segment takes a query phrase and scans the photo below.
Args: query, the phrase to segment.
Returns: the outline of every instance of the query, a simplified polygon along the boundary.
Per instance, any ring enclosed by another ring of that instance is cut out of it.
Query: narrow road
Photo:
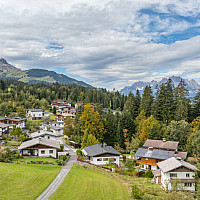
[[[60,185],[70,170],[73,165],[76,161],[77,160],[76,153],[77,152],[74,152],[72,148],[68,147],[70,150],[69,155],[70,153],[70,158],[66,165],[62,167],[61,171],[60,172],[54,180],[49,186],[36,200],[47,200],[53,195]]]

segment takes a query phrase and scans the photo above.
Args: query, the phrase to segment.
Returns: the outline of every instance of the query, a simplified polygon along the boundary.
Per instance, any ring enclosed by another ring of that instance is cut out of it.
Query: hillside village
[[[199,158],[197,154],[193,154],[184,150],[182,141],[162,139],[148,139],[139,135],[140,142],[135,143],[137,138],[133,139],[131,144],[129,140],[129,129],[121,129],[124,145],[112,145],[111,137],[106,140],[105,127],[100,118],[98,111],[105,116],[119,117],[125,115],[122,111],[109,108],[95,108],[90,104],[85,104],[84,101],[78,101],[74,103],[61,99],[53,99],[49,106],[50,109],[45,111],[41,108],[29,108],[24,111],[25,116],[21,117],[18,115],[9,117],[7,115],[0,117],[0,144],[1,148],[0,155],[0,162],[12,164],[35,165],[53,165],[64,166],[61,171],[59,177],[65,178],[71,168],[74,164],[82,166],[86,166],[90,169],[97,169],[111,173],[123,175],[125,181],[129,177],[138,177],[140,180],[148,178],[152,185],[158,185],[160,189],[166,192],[176,192],[179,196],[187,194],[189,199],[195,197],[198,190]],[[148,119],[146,117],[143,109],[135,119],[136,121],[141,119],[146,120],[151,119],[148,135],[152,131],[156,131],[160,130],[161,135],[163,131],[159,126],[154,130],[151,124],[155,123],[152,119],[152,114]],[[145,195],[135,181],[132,187],[132,193],[133,197],[148,195],[148,191]],[[51,189],[47,189],[37,198],[42,200],[44,195],[52,196],[55,191],[51,193],[47,192]],[[129,105],[132,97],[130,93],[125,103],[125,109]],[[80,140],[78,131],[82,131],[85,127],[85,131]],[[58,184],[49,187],[58,187],[63,182],[58,178]],[[65,167],[69,170],[63,171]],[[194,123],[199,123],[198,119]],[[188,191],[191,193],[183,193]]]

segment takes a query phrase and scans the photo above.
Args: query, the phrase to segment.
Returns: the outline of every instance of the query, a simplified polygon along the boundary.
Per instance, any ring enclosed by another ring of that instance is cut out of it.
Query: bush
[[[134,171],[134,167],[136,163],[136,161],[134,160],[126,160],[125,165],[128,169],[129,173],[130,172]]]
[[[154,176],[151,170],[147,170],[149,171],[145,172],[145,174],[143,174],[143,177],[149,178],[153,178]]]
[[[143,193],[138,187],[135,183],[132,187],[132,197],[135,199],[141,199],[143,195]]]
[[[82,151],[80,149],[76,149],[78,150],[76,151],[77,155],[82,155]]]

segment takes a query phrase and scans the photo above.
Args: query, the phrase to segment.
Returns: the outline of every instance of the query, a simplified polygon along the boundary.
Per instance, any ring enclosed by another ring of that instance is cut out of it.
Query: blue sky
[[[132,84],[137,81],[146,81],[157,80],[174,75],[197,80],[200,84],[200,2],[193,0],[188,1],[184,0],[169,0],[165,1],[155,0],[150,1],[148,0],[80,0],[67,1],[59,0],[31,0],[27,1],[23,0],[8,0],[6,1],[0,1],[0,47],[1,57],[5,58],[10,63],[22,69],[41,68],[55,71],[86,82],[97,87],[105,87],[109,89],[115,88],[119,89]]]

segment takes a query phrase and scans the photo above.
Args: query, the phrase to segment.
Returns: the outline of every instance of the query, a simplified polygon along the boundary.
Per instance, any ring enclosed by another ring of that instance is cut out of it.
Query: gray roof
[[[9,127],[9,124],[0,123],[0,128],[4,128]]]
[[[187,156],[188,153],[186,152],[177,151],[174,155],[174,157],[177,157],[175,158],[180,157],[185,160]]]
[[[43,110],[41,109],[28,109],[28,111],[35,112],[43,112]]]
[[[164,149],[176,150],[178,146],[179,142],[175,141],[169,141],[157,140],[153,140],[147,139],[143,146],[144,147],[151,147],[155,148]]]
[[[57,141],[44,138],[35,138],[37,139],[33,139],[22,143],[19,148],[20,150],[22,149],[26,149],[26,148],[40,144],[50,147],[58,149],[60,148],[60,143]]]
[[[171,158],[170,158],[164,161],[160,162],[157,164],[160,169],[164,172],[168,172],[183,166],[184,167],[193,171],[198,171],[198,169],[193,165],[189,163],[182,160],[179,160],[173,157]]]
[[[175,151],[173,151],[159,150],[153,149],[151,150],[143,148],[139,148],[135,154],[134,156],[137,157],[152,158],[156,159],[165,160],[174,156]]]
[[[94,144],[96,145],[87,146],[89,147],[84,147],[83,150],[85,150],[88,156],[97,156],[99,155],[109,153],[107,154],[121,155],[121,153],[120,153],[111,146],[109,146],[98,144]]]
[[[56,137],[60,137],[55,134],[55,133],[47,131],[41,130],[30,134],[30,137],[34,138],[41,137],[45,135],[53,136]]]
[[[0,120],[4,120],[7,119],[17,121],[26,121],[27,119],[26,118],[16,117],[0,117]]]

